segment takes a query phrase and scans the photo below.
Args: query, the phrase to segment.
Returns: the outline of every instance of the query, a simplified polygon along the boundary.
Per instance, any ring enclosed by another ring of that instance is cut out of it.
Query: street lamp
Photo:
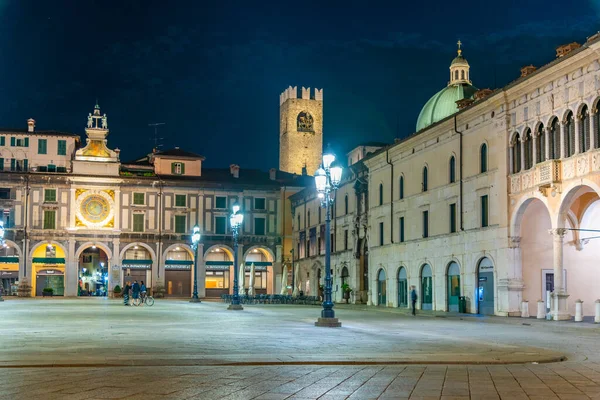
[[[244,310],[240,302],[238,290],[238,241],[239,231],[241,226],[243,222],[243,214],[239,212],[241,207],[235,203],[232,207],[232,213],[230,216],[230,224],[232,232],[234,244],[234,277],[233,292],[232,301],[227,310]]]
[[[330,232],[331,210],[335,197],[335,192],[339,186],[342,176],[342,168],[338,165],[334,164],[335,160],[335,156],[328,152],[323,155],[323,160],[322,167],[317,170],[315,174],[315,182],[318,195],[321,202],[321,207],[326,209],[325,256],[325,282],[323,308],[320,318],[315,322],[315,326],[326,327],[341,327],[341,323],[335,318],[334,305],[332,301],[331,253],[331,237]]]
[[[192,297],[190,301],[192,303],[199,303],[201,302],[198,296],[197,285],[197,274],[198,246],[201,238],[200,229],[198,225],[194,225],[192,233],[192,246],[194,250],[194,269],[193,273],[194,277],[193,289],[193,293]]]

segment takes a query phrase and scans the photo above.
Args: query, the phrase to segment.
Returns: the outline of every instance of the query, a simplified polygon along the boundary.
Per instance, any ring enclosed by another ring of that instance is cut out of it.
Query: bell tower
[[[283,171],[302,175],[304,167],[307,174],[312,175],[320,166],[322,157],[323,129],[323,89],[315,89],[311,98],[311,89],[302,87],[300,99],[298,97],[297,88],[289,86],[280,96],[280,154],[279,169]]]

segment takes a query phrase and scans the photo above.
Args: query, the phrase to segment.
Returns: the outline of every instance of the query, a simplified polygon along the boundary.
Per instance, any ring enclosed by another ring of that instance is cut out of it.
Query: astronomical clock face
[[[78,220],[77,222],[79,226],[86,226],[90,228],[112,227],[114,215],[113,199],[110,194],[105,191],[93,190],[89,190],[87,191],[82,191],[76,199],[76,216]]]

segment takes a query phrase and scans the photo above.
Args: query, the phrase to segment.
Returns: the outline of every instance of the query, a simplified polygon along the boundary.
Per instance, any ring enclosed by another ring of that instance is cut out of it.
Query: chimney
[[[28,128],[28,132],[34,132],[35,126],[35,120],[32,118],[31,118],[27,120]]]
[[[530,65],[521,68],[521,77],[525,77],[531,74],[537,70],[536,66]]]
[[[234,178],[239,178],[239,172],[240,168],[239,165],[233,164],[231,164],[230,167],[230,172]]]
[[[581,47],[580,43],[574,42],[573,42],[568,44],[562,45],[556,48],[556,57],[559,58],[564,56],[568,54],[572,51]]]
[[[481,89],[476,92],[475,91],[474,97],[476,101],[484,98],[490,96],[488,95],[492,94],[492,90],[488,88],[484,89]]]
[[[270,180],[276,180],[277,174],[277,169],[275,168],[271,168],[269,171],[269,176]]]

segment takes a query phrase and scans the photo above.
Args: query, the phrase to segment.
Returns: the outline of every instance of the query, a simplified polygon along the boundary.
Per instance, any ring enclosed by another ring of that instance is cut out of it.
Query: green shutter
[[[56,189],[45,189],[44,194],[44,201],[47,202],[56,202],[57,197],[56,194]]]
[[[45,139],[38,139],[38,154],[47,154],[47,140]]]
[[[28,171],[28,159],[24,159],[23,162],[23,169],[24,171]]]
[[[44,213],[44,223],[43,228],[46,229],[55,229],[56,216],[56,212],[53,210],[45,210]]]
[[[0,158],[0,171],[4,171],[4,158]]]
[[[0,139],[0,146],[5,146],[5,136],[1,136]]]
[[[181,163],[181,174],[184,175],[185,173],[185,163]]]
[[[13,158],[11,158],[11,171],[15,171],[16,167],[16,160]]]
[[[186,231],[186,217],[184,216],[175,216],[175,233],[185,233]]]
[[[57,155],[66,155],[66,140],[58,140]]]
[[[136,205],[144,205],[145,203],[145,194],[143,193],[134,193],[133,196],[133,204]]]
[[[174,174],[175,174],[176,168],[176,163],[173,162],[171,165],[171,173]]]
[[[186,207],[186,195],[175,195],[175,206],[178,207]]]
[[[136,232],[143,232],[144,230],[144,214],[134,214],[133,217],[133,231]]]
[[[13,146],[14,147],[16,143],[16,139],[15,137],[11,137],[10,140],[10,146]]]
[[[27,137],[25,137],[24,142],[24,147],[29,147],[29,138]]]

